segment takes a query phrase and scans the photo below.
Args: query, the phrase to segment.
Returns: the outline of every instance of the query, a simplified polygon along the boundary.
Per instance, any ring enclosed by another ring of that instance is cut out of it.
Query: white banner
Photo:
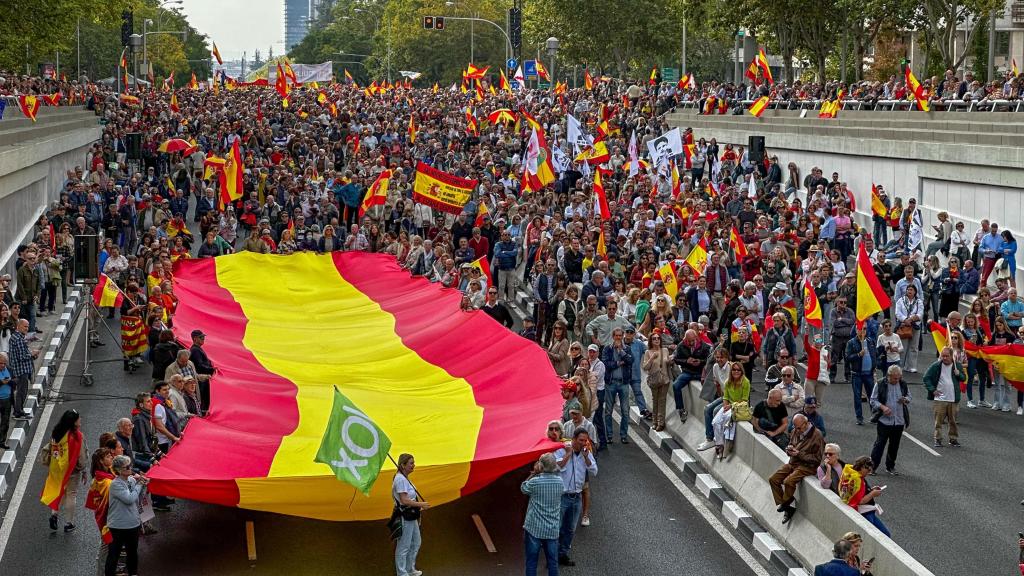
[[[669,157],[679,155],[683,153],[683,146],[679,128],[678,127],[660,136],[649,141],[647,145],[652,164],[657,165],[667,161]]]
[[[292,64],[292,68],[296,76],[297,83],[320,82],[330,82],[332,79],[332,62],[329,61],[317,64]],[[276,79],[277,73],[276,66],[268,66],[268,82],[272,85]]]

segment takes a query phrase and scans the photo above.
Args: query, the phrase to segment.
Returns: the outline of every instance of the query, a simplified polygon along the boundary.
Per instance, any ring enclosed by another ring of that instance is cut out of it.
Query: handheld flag
[[[926,95],[924,93],[924,89],[912,71],[908,62],[905,66],[905,81],[908,89],[915,99],[919,110],[926,112],[930,112],[930,109]]]
[[[126,58],[127,50],[127,46],[124,46],[119,61],[119,67],[123,69],[127,70],[128,66],[127,57]]]
[[[636,176],[639,172],[640,165],[639,164],[638,151],[636,135],[636,131],[634,130],[629,141],[628,150],[629,163],[630,165],[628,174],[629,178]]]
[[[869,317],[889,307],[891,302],[876,276],[864,243],[861,243],[858,250],[857,265],[856,318],[859,327]]]
[[[81,431],[71,429],[59,441],[50,443],[51,456],[47,475],[41,496],[41,502],[54,511],[59,510],[61,501],[64,495],[74,469],[78,461],[83,442]]]
[[[584,82],[584,88],[587,90],[592,90],[594,86],[593,78],[589,72],[589,69],[585,69]]]
[[[678,199],[681,193],[681,180],[678,167],[674,160],[670,160],[671,187],[671,191],[673,199]]]
[[[512,95],[512,90],[505,73],[502,69],[500,72],[500,80],[499,89],[507,92]],[[435,85],[435,94],[436,92],[436,83]]]
[[[653,67],[650,74],[649,80],[649,84],[651,85],[655,85],[657,81],[657,67]]]
[[[195,72],[192,72],[190,81],[189,82],[189,88],[192,90],[197,90],[199,89],[199,85],[196,77]]]
[[[212,53],[214,57],[217,61],[218,65],[223,65],[223,61],[215,42],[212,42]]]
[[[754,101],[748,109],[749,112],[755,117],[760,118],[763,113],[767,107],[769,100],[769,96],[762,96]]]
[[[871,197],[871,202],[872,212],[874,216],[885,217],[888,211],[878,192],[877,185],[872,184]]]
[[[702,238],[699,242],[690,252],[685,261],[698,275],[703,275],[706,269],[708,261],[708,255],[706,238]]]
[[[548,82],[552,81],[551,80],[550,76],[546,69],[543,65],[539,58],[536,62],[536,71],[539,79]]]
[[[1015,77],[1019,75],[1019,73],[1015,58],[1014,58],[1012,59],[1011,60],[1011,74]]]
[[[179,113],[180,109],[177,98],[175,93],[172,92],[170,100],[170,104],[169,107],[172,112]]]
[[[391,446],[390,438],[366,414],[360,411],[335,385],[332,410],[318,451],[313,461],[329,465],[338,480],[348,483],[367,495],[375,482],[388,456]]]
[[[471,262],[472,267],[478,269],[487,278],[488,286],[495,286],[491,271],[491,267],[487,258],[486,254]]]
[[[672,299],[674,301],[679,290],[678,279],[673,261],[669,261],[659,268],[658,273],[663,283],[666,292]]]
[[[408,140],[410,144],[414,144],[415,142],[417,131],[414,118],[414,115],[410,114],[408,129]]]
[[[736,227],[734,225],[731,229],[729,243],[735,254],[737,260],[741,260],[747,256],[747,250],[746,246],[743,242]]]
[[[819,329],[823,329],[823,319],[822,310],[816,294],[808,279],[804,281],[803,290],[803,308],[805,320],[808,324]]]
[[[40,103],[38,99],[35,95],[22,95],[18,97],[19,107],[24,116],[30,119],[33,123],[36,122],[36,116],[40,106]]]
[[[603,226],[599,233],[599,234],[596,246],[596,250],[597,254],[603,258],[607,258],[607,248],[605,240],[605,236]]]
[[[595,194],[595,212],[599,214],[602,221],[606,221],[611,219],[611,213],[607,198],[601,178],[601,170],[597,169],[594,173],[594,178],[593,187]]]
[[[243,166],[240,152],[239,139],[235,139],[232,145],[231,151],[225,163],[224,168],[220,175],[221,203],[225,206],[242,197],[244,192],[243,185]]]
[[[93,292],[93,299],[97,307],[120,307],[123,300],[123,294],[113,281],[105,274],[101,273],[99,280]]]
[[[762,47],[755,58],[757,64],[761,71],[763,76],[769,84],[774,84],[773,76],[770,69],[767,57]]]
[[[379,175],[367,192],[365,197],[359,208],[358,217],[362,218],[369,209],[375,206],[383,206],[386,202],[389,184],[392,174],[391,170],[384,170]]]

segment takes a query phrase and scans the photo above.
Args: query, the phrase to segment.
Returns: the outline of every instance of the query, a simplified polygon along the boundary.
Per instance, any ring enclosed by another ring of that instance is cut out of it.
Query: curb
[[[751,546],[777,576],[808,576],[806,569],[764,528],[705,470],[702,464],[693,458],[671,434],[654,430],[650,423],[642,418],[637,407],[630,406],[630,423],[646,433],[649,440],[667,456],[670,465],[679,471],[681,479],[691,488],[703,495],[731,528],[740,536],[750,542]]]
[[[34,461],[34,455],[27,454],[29,444],[37,428],[46,393],[58,371],[60,360],[69,343],[69,337],[81,311],[80,305],[83,292],[81,288],[76,288],[70,292],[52,336],[37,360],[39,365],[35,376],[30,385],[24,408],[29,415],[29,420],[11,420],[14,425],[7,440],[10,449],[0,454],[0,511],[5,515],[8,504],[7,493],[17,483],[19,471],[19,463]]]

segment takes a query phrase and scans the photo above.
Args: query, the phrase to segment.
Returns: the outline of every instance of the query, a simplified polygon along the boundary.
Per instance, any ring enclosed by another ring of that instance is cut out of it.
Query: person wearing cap
[[[562,421],[569,421],[571,410],[578,410],[582,412],[582,405],[577,397],[579,392],[578,384],[572,379],[566,379],[562,381],[560,390],[564,401],[562,409]]]
[[[216,372],[216,367],[214,366],[203,348],[206,336],[201,330],[197,329],[191,332],[191,336],[192,344],[189,350],[191,355],[190,360],[194,365],[198,387],[202,415],[208,411],[210,400],[210,381]]]
[[[591,403],[593,419],[598,433],[597,439],[599,443],[598,450],[604,450],[607,446],[607,432],[603,416],[606,390],[606,376],[607,366],[601,359],[599,346],[591,343],[587,348],[587,359],[590,364],[590,375],[596,391],[596,403]]]

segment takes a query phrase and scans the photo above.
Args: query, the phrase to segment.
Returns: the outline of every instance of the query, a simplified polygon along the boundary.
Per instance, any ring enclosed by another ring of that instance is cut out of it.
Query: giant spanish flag
[[[196,328],[209,334],[204,348],[219,369],[211,384],[210,415],[192,420],[182,441],[150,472],[152,492],[227,506],[329,520],[386,519],[392,511],[391,484],[394,468],[389,462],[367,497],[338,482],[330,466],[314,461],[328,426],[335,386],[390,438],[393,456],[407,451],[417,457],[416,487],[436,506],[469,494],[557,446],[544,439],[545,424],[561,414],[560,382],[541,348],[509,331],[482,312],[460,312],[461,294],[403,272],[393,257],[364,253],[268,255],[247,252],[210,259],[182,261],[177,267],[175,291],[181,299],[173,326],[178,338],[186,338]]]
[[[866,250],[865,244],[861,242],[859,248],[857,260],[856,295],[856,319],[859,327],[869,317],[889,307],[891,303],[875,273]]]

